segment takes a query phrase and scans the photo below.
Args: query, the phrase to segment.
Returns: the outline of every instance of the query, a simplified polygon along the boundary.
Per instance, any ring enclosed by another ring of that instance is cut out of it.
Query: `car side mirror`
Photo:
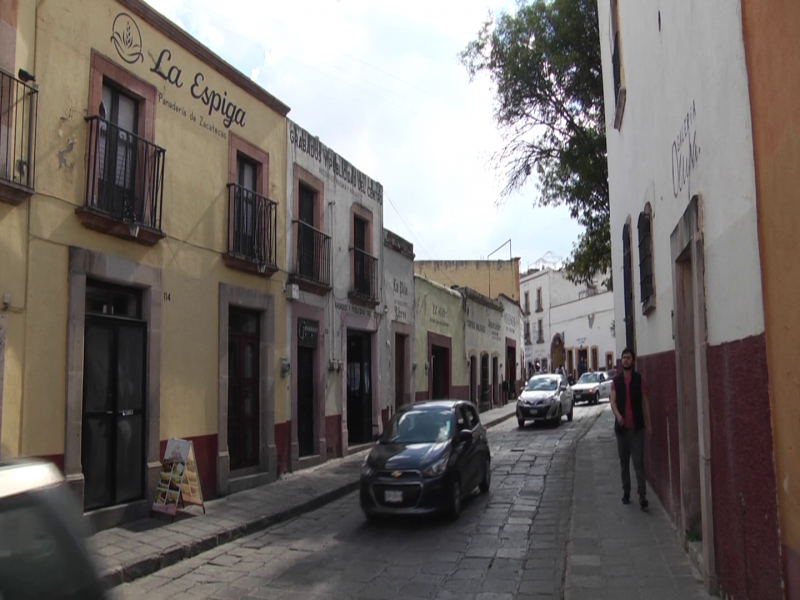
[[[471,442],[473,438],[471,430],[465,429],[460,431],[457,438],[459,443],[464,443]]]
[[[560,385],[560,390],[564,390],[567,389],[567,384],[565,382],[561,382]]]

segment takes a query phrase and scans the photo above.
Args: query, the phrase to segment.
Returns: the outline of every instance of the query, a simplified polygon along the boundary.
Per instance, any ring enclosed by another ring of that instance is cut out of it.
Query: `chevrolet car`
[[[541,374],[531,378],[519,397],[517,404],[516,415],[519,427],[524,427],[526,421],[545,421],[559,425],[564,414],[570,422],[573,418],[573,397],[566,376],[558,374]]]
[[[445,512],[454,520],[460,516],[463,499],[478,487],[482,493],[489,490],[491,478],[491,457],[486,432],[475,406],[466,401],[446,400],[425,402],[402,407],[393,417],[362,465],[360,483],[360,505],[368,520],[382,515],[421,514]]]

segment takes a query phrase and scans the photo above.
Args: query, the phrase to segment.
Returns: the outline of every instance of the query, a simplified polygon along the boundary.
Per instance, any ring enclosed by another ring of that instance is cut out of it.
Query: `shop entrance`
[[[348,445],[358,445],[372,441],[372,431],[373,427],[372,416],[371,356],[371,334],[366,332],[347,332],[347,411]]]
[[[405,378],[406,364],[407,359],[406,352],[408,336],[399,334],[395,334],[395,399],[394,413],[403,405],[406,392],[406,382]]]
[[[231,471],[257,467],[259,463],[260,433],[260,316],[258,312],[234,308],[229,308],[229,347],[228,360],[229,364],[228,393],[228,442]]]
[[[442,346],[432,345],[430,363],[431,361],[431,369],[432,392],[431,399],[445,399],[449,397],[450,387],[450,372],[450,350]]]

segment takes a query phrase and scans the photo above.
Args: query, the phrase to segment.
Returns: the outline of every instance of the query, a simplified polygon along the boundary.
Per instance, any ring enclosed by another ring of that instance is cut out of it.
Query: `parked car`
[[[545,421],[560,424],[563,415],[567,416],[568,422],[573,420],[573,395],[566,376],[558,374],[543,374],[532,377],[521,394],[517,404],[516,415],[519,427],[523,428],[526,421]]]
[[[25,460],[11,463],[0,463],[0,600],[15,600],[53,599],[58,600],[90,600],[106,598],[105,592],[83,541],[86,534],[82,514],[71,491],[67,488],[62,475],[53,464],[42,461]]]
[[[445,512],[456,520],[461,512],[463,499],[478,487],[482,493],[489,490],[491,478],[491,457],[486,432],[475,406],[466,401],[444,400],[409,405],[398,410],[366,458],[361,468],[360,505],[368,520],[380,515],[415,514]]]
[[[611,380],[605,372],[592,372],[588,373],[584,373],[572,388],[574,395],[574,402],[579,402],[584,401],[590,404],[597,404],[601,398],[610,398],[611,386]]]

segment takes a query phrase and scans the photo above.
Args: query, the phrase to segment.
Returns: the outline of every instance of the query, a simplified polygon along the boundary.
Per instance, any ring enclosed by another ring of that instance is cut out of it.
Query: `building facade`
[[[576,285],[566,279],[561,270],[546,268],[522,274],[520,286],[525,327],[525,359],[528,376],[534,371],[537,362],[544,371],[550,372],[562,366],[574,377],[578,378],[579,364],[583,360],[587,370],[611,369],[616,363],[614,304],[613,294],[600,283],[592,287]]]
[[[518,301],[501,294],[498,299],[503,307],[503,361],[501,368],[504,384],[502,394],[502,404],[516,398],[526,380],[524,351],[523,318],[523,312]]]
[[[385,351],[384,273],[383,188],[297,124],[288,121],[288,181],[286,250],[288,279],[287,295],[292,298],[287,336],[291,341],[291,424],[282,437],[289,443],[292,469],[345,455],[349,448],[369,443],[381,432],[389,402],[383,395],[381,356]]]
[[[459,288],[460,293],[464,296],[464,328],[466,354],[469,370],[469,397],[478,407],[482,411],[501,405],[502,392],[501,377],[502,371],[500,366],[504,355],[503,316],[503,303],[499,300],[494,300],[469,288]]]
[[[401,406],[411,404],[415,401],[413,374],[415,331],[414,322],[415,306],[414,250],[412,244],[391,231],[384,229],[384,282],[386,317],[383,321],[385,348],[381,355],[381,372],[383,376],[383,397],[385,401],[385,418],[390,418]]]
[[[468,287],[490,298],[497,298],[501,293],[514,300],[520,302],[520,290],[519,257],[507,260],[443,260],[415,261],[415,273],[431,281],[437,282],[448,287],[455,286]]]
[[[2,2],[0,60],[3,95],[0,99],[0,290],[4,299],[0,347],[6,346],[0,369],[0,454],[48,457],[60,466],[95,524],[101,527],[148,514],[153,501],[166,439],[178,436],[193,441],[205,497],[275,479],[278,474],[274,427],[288,418],[286,389],[280,378],[280,349],[285,346],[286,303],[277,271],[286,258],[275,237],[285,227],[287,115],[289,108],[139,0],[77,0],[69,3]]]
[[[676,524],[683,545],[698,564],[709,588],[726,598],[800,598],[800,514],[797,490],[796,429],[798,307],[790,300],[798,269],[784,245],[797,220],[796,108],[797,39],[788,33],[800,22],[800,11],[793,3],[695,2],[673,6],[653,0],[633,3],[598,0],[606,113],[617,351],[628,345],[638,351],[638,367],[648,381],[654,430],[647,446],[648,477]]]

